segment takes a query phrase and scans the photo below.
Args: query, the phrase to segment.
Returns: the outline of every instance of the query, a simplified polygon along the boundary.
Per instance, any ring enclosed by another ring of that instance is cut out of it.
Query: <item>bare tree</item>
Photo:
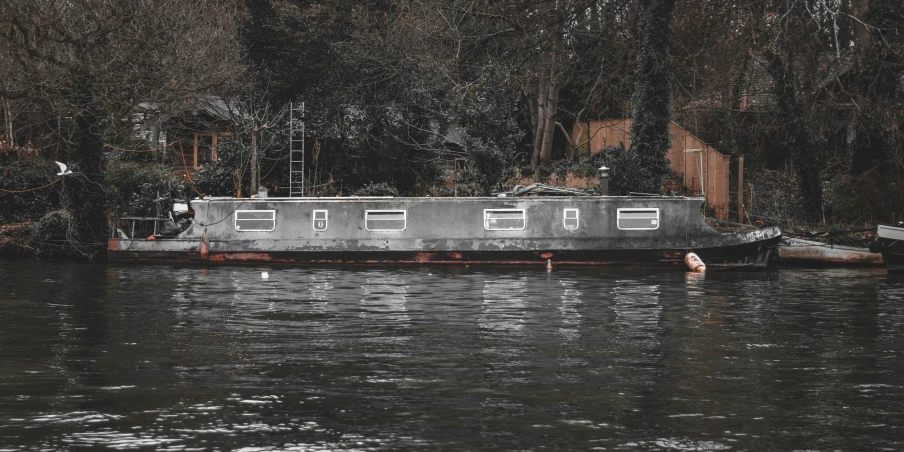
[[[248,84],[247,89],[230,95],[227,102],[229,112],[235,135],[239,139],[235,142],[247,151],[249,158],[250,185],[252,193],[256,191],[261,184],[261,157],[269,150],[285,144],[287,137],[286,131],[279,132],[281,128],[284,129],[288,114],[289,103],[276,105],[271,97],[266,84],[261,84],[261,89],[256,89],[254,85]],[[237,181],[236,187],[241,187],[241,181]],[[245,141],[246,136],[249,141]]]
[[[103,143],[108,131],[126,124],[134,108],[142,102],[153,102],[162,106],[179,104],[191,98],[220,89],[232,82],[241,71],[238,61],[239,51],[234,39],[234,25],[241,12],[230,1],[202,0],[187,2],[176,0],[98,0],[74,2],[67,0],[0,0],[0,79],[4,80],[0,94],[43,106],[74,127],[75,137],[68,145],[76,175],[64,181],[65,206],[71,211],[73,222],[71,240],[84,255],[91,256],[101,250],[107,227],[103,178],[104,166]]]

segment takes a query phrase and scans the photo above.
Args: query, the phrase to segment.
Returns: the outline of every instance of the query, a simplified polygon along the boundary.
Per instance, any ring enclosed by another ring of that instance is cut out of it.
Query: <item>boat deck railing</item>
[[[116,238],[117,233],[124,239],[136,239],[136,223],[138,226],[139,236],[144,237],[144,233],[150,232],[152,236],[158,236],[158,226],[160,222],[170,220],[168,217],[149,217],[128,216],[124,217],[115,217],[113,220],[113,225],[110,236],[112,238]],[[130,224],[129,234],[125,234],[125,232],[119,227],[124,224]]]

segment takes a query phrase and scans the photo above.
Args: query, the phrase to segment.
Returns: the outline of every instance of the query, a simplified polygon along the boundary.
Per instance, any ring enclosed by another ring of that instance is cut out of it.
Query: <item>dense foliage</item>
[[[175,176],[170,168],[166,165],[129,162],[111,162],[105,173],[109,203],[113,216],[139,216],[150,217],[157,216],[158,208],[165,209],[164,201],[182,197],[185,189],[182,179]]]
[[[33,155],[23,155],[18,158],[5,157],[0,162],[0,196],[0,223],[5,224],[31,221],[44,215],[45,213],[60,207],[59,191],[63,186],[54,174],[58,168],[55,164],[32,154]],[[44,189],[31,190],[40,187],[48,187]]]

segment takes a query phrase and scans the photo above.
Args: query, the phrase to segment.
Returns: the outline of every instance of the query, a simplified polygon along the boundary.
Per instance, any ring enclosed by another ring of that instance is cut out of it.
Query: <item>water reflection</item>
[[[577,308],[582,303],[581,298],[582,292],[577,289],[578,285],[577,281],[570,279],[563,279],[558,282],[564,290],[561,296],[561,304],[558,309],[562,318],[562,326],[559,330],[560,337],[566,342],[572,342],[580,339],[580,328],[581,316]]]
[[[140,449],[183,450],[578,450],[607,449],[693,450],[898,449],[904,417],[904,284],[869,270],[686,274],[634,269],[450,269],[138,266],[105,268],[52,262],[0,261],[0,447],[4,450]]]
[[[654,357],[642,358],[644,354],[656,352],[663,330],[659,323],[662,312],[662,307],[659,302],[660,285],[646,283],[636,280],[618,280],[614,289],[614,304],[613,309],[616,314],[615,324],[619,327],[618,332],[619,341],[624,344],[633,348],[634,352],[632,357],[625,359],[636,359],[640,361],[656,360]]]
[[[409,326],[411,320],[407,310],[407,287],[400,275],[386,272],[375,272],[362,275],[365,279],[362,289],[364,293],[361,303],[362,307],[361,316],[374,325],[383,325],[400,327]]]
[[[479,324],[486,334],[502,339],[521,335],[525,321],[525,295],[527,284],[527,278],[500,277],[496,279],[484,281],[484,285]]]

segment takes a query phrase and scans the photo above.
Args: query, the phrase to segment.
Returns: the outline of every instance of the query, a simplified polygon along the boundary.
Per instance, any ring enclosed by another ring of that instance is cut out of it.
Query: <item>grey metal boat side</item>
[[[191,227],[173,239],[141,240],[120,239],[111,244],[110,258],[139,259],[143,257],[201,253],[203,243],[212,260],[284,260],[292,262],[386,260],[385,253],[396,253],[389,261],[511,261],[587,263],[600,262],[660,261],[679,262],[686,250],[739,246],[780,237],[780,231],[762,230],[752,233],[724,235],[707,225],[701,211],[704,200],[700,198],[663,197],[575,197],[396,198],[279,198],[257,199],[214,198],[191,201],[196,215]],[[515,217],[514,227],[495,229],[488,226],[488,219],[496,211]],[[370,217],[394,212],[397,220],[389,230],[367,226]],[[258,229],[246,230],[236,221],[243,216],[262,216],[273,221]],[[640,220],[624,218],[632,216],[644,217]]]

